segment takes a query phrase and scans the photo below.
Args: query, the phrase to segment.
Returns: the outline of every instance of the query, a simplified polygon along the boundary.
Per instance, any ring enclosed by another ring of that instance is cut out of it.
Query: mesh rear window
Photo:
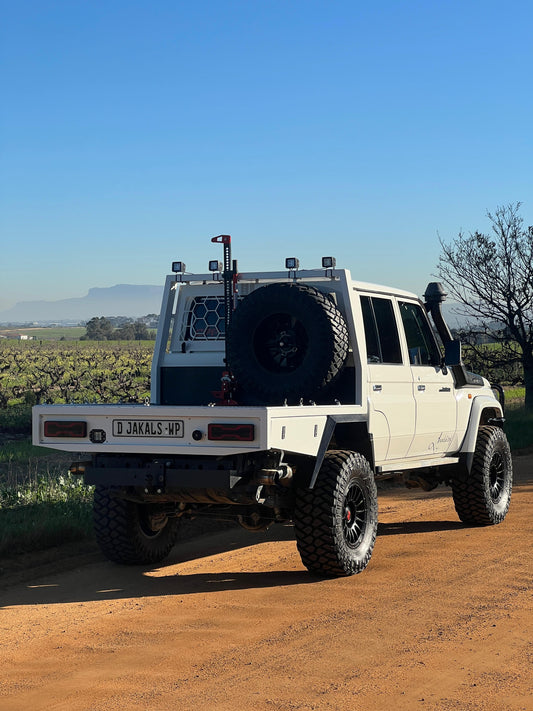
[[[224,297],[220,296],[199,296],[192,300],[187,320],[187,326],[184,340],[207,341],[223,340],[225,332],[225,318]]]

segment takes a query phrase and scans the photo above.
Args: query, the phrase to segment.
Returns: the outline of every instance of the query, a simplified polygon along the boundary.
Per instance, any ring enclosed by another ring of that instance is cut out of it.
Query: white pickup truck
[[[503,429],[503,400],[483,377],[467,372],[461,361],[460,344],[453,340],[439,309],[444,296],[440,283],[429,284],[423,304],[413,293],[352,280],[349,270],[336,268],[334,258],[324,257],[320,269],[301,271],[295,258],[287,259],[285,271],[240,273],[231,257],[229,235],[212,239],[224,245],[224,264],[214,261],[206,274],[187,274],[183,263],[176,261],[166,281],[151,374],[151,400],[145,404],[41,405],[33,409],[33,443],[79,454],[72,468],[94,486],[94,521],[97,540],[106,557],[120,563],[154,563],[166,557],[178,538],[181,518],[205,516],[235,520],[250,530],[261,530],[276,522],[293,521],[298,549],[305,567],[322,577],[348,575],[362,571],[370,560],[377,532],[378,510],[376,480],[402,476],[407,485],[430,489],[440,484],[450,484],[458,516],[465,524],[486,525],[502,522],[509,508],[512,485],[511,455]],[[441,339],[436,338],[428,312]]]

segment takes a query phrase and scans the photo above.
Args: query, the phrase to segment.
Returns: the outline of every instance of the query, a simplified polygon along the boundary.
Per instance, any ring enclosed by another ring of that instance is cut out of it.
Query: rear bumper
[[[33,407],[33,444],[73,453],[96,454],[114,453],[135,455],[139,454],[202,457],[220,457],[264,451],[274,449],[314,456],[318,453],[328,418],[332,412],[332,406],[231,407],[136,405],[41,405]],[[210,441],[209,436],[209,425],[253,425],[253,439],[238,441]],[[45,429],[46,420],[56,423],[85,422],[85,436],[63,436],[60,426]],[[349,416],[352,421],[366,418],[362,408],[357,406],[334,406],[335,418]]]

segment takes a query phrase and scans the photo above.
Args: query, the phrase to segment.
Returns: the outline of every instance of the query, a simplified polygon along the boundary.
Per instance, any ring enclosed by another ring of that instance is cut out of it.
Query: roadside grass
[[[533,448],[533,412],[527,412],[522,408],[513,409],[509,408],[506,411],[506,418],[505,431],[512,451],[515,452],[519,450],[529,449]]]
[[[506,403],[505,418],[506,418],[505,431],[511,447],[512,452],[533,447],[533,412],[526,411],[524,407],[525,388],[510,388],[505,390],[505,399]]]
[[[522,407],[525,399],[525,387],[507,387],[509,388],[504,388],[506,405],[513,407]]]
[[[0,410],[0,558],[12,558],[20,554],[45,550],[64,543],[92,538],[92,488],[85,486],[80,478],[69,474],[70,457],[60,452],[52,452],[47,448],[33,446],[30,439],[31,425],[31,406],[20,404]]]
[[[67,461],[52,463],[41,458],[29,458],[23,463],[23,453],[27,452],[28,443],[15,443],[14,450],[19,449],[20,457],[16,455],[7,463],[3,463],[0,469],[0,558],[42,550],[67,542],[88,538],[92,536],[92,488],[84,486],[81,479],[68,473]]]
[[[9,405],[9,407],[0,409],[0,435],[4,434],[15,435],[19,434],[27,437],[31,431],[32,405],[18,403]]]
[[[5,442],[0,448],[0,464],[13,463],[28,463],[31,459],[46,456],[50,456],[50,450],[46,448],[33,446],[27,438],[23,440],[13,440]]]

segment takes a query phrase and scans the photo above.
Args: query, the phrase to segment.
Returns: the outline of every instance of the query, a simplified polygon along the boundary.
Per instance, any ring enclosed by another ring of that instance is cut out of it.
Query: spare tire
[[[318,398],[325,393],[341,372],[348,353],[348,331],[342,314],[328,295],[311,286],[294,283],[277,283],[258,288],[240,302],[234,314],[227,336],[228,361],[239,388],[245,397],[254,399],[263,404],[282,404],[285,400],[290,403]]]

